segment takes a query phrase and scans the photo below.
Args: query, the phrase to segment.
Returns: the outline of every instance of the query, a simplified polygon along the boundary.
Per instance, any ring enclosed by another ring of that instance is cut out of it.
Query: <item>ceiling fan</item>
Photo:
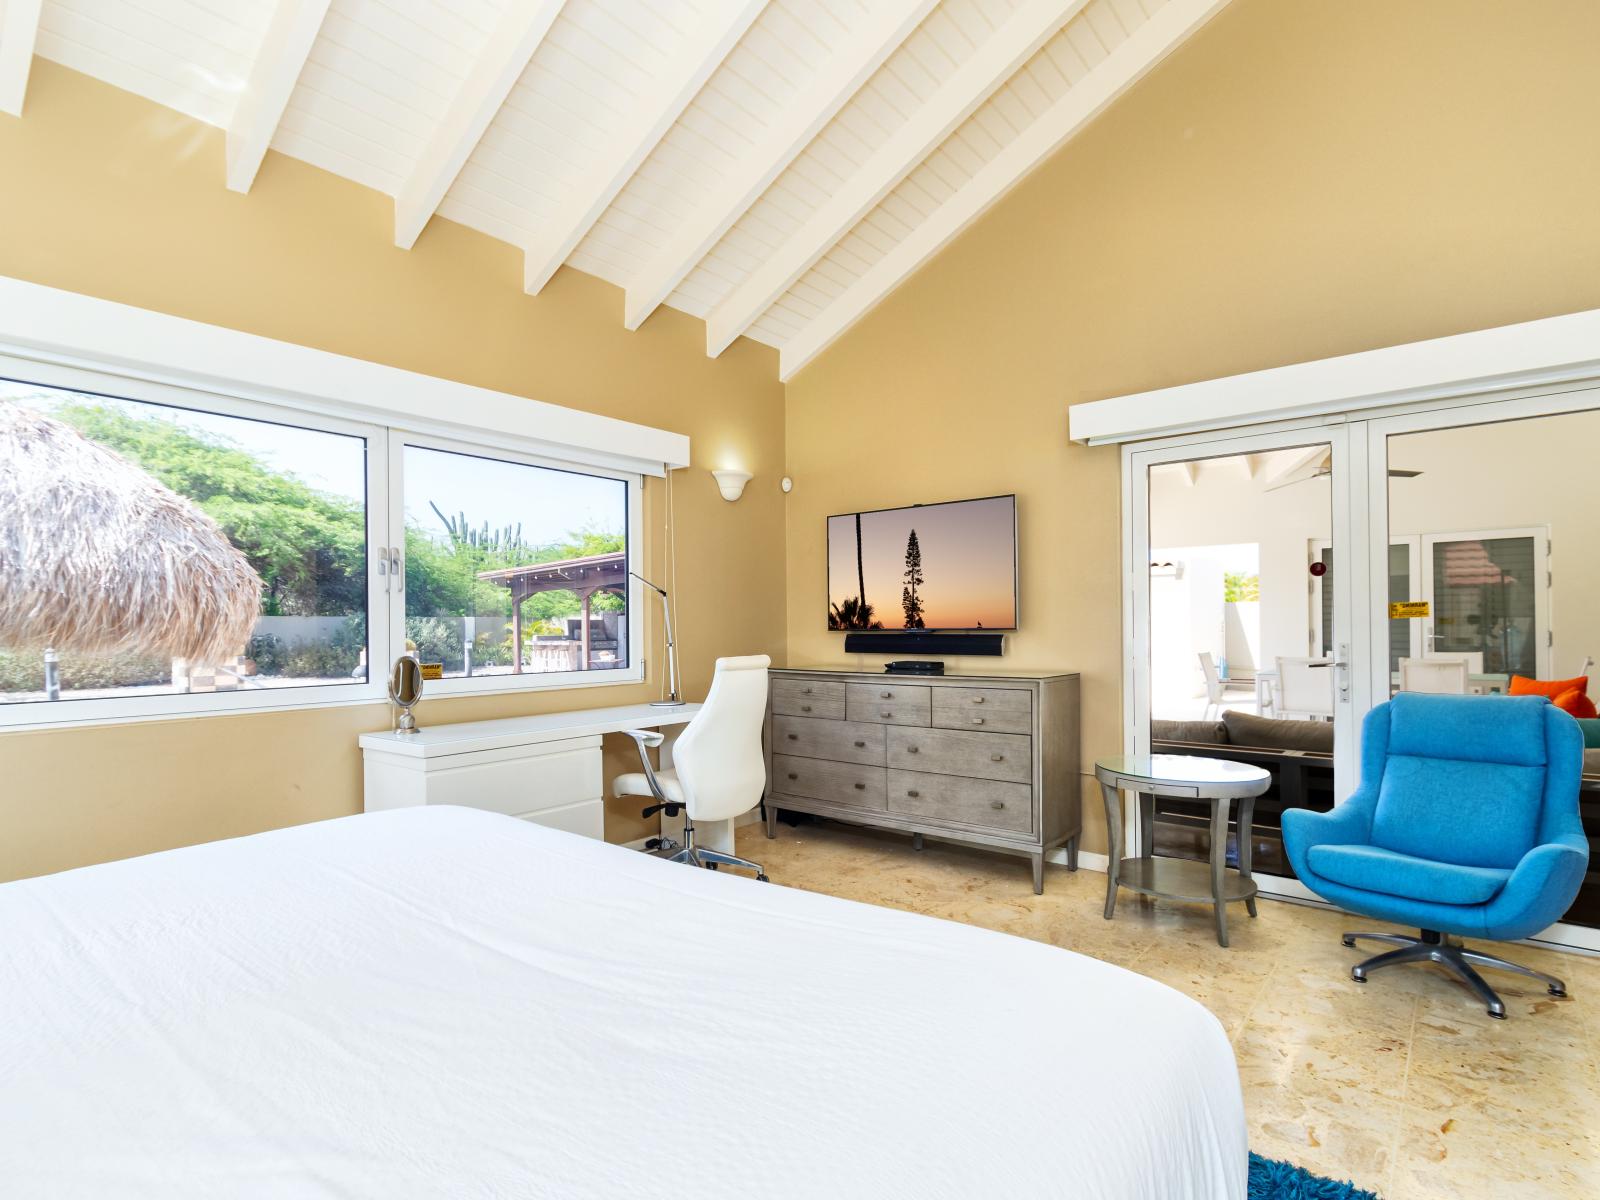
[[[1318,454],[1314,454],[1284,473],[1276,480],[1262,490],[1269,492],[1310,480],[1327,477],[1332,474],[1331,450]],[[1423,471],[1410,469],[1390,468],[1387,473],[1390,478],[1413,478],[1421,475]]]

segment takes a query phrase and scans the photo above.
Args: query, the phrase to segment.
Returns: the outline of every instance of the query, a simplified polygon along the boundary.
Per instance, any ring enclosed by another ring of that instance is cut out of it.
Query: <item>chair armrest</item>
[[[1318,812],[1307,809],[1286,809],[1281,816],[1281,831],[1285,851],[1297,876],[1304,878],[1310,873],[1306,864],[1306,856],[1312,846],[1330,844],[1365,844],[1370,840],[1372,805],[1367,797],[1360,789],[1328,812]]]
[[[1559,920],[1571,905],[1582,885],[1589,856],[1586,838],[1570,835],[1553,842],[1536,846],[1521,858],[1505,886],[1486,908],[1484,915],[1488,936],[1512,940],[1529,936]]]
[[[622,732],[636,742],[644,774],[652,794],[657,801],[663,804],[670,803],[663,793],[648,754],[648,749],[661,746],[666,738],[660,731],[646,730],[623,730]]]

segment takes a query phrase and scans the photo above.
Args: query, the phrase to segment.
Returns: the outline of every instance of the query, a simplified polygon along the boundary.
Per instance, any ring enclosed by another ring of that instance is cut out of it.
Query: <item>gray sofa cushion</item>
[[[1229,743],[1228,731],[1221,721],[1195,721],[1151,720],[1151,736],[1153,741],[1170,741],[1220,745]]]
[[[1230,744],[1271,749],[1331,753],[1334,748],[1334,726],[1329,722],[1264,718],[1251,714],[1227,710],[1222,713]]]

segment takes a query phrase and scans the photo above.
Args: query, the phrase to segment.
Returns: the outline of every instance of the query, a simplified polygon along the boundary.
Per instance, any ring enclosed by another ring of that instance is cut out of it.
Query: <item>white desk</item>
[[[372,811],[427,804],[453,804],[489,810],[600,839],[604,837],[604,803],[606,792],[601,750],[603,734],[660,728],[667,737],[659,752],[661,769],[670,768],[676,734],[701,709],[699,703],[670,708],[641,704],[486,721],[426,726],[412,734],[368,733],[358,738],[364,760],[364,809]],[[732,821],[696,826],[700,844],[733,852]],[[665,820],[662,830],[670,836],[678,832]]]

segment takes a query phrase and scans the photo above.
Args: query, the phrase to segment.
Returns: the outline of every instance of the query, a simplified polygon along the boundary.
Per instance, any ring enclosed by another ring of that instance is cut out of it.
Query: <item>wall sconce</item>
[[[737,470],[716,470],[711,472],[725,501],[733,502],[739,500],[747,483],[751,477],[750,473]]]

